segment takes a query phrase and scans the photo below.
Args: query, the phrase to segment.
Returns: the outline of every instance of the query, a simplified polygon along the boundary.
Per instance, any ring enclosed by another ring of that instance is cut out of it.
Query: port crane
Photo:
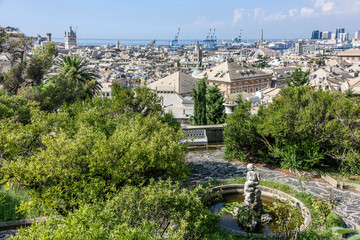
[[[180,28],[178,28],[178,31],[174,39],[170,41],[170,45],[171,49],[176,50],[179,48],[178,37],[179,39]]]
[[[213,29],[213,33],[211,36],[212,30],[212,28],[211,27],[207,36],[206,39],[203,40],[202,45],[203,49],[209,49],[213,50],[217,49],[217,43],[215,35],[215,28]]]
[[[147,49],[152,47],[156,42],[156,39],[152,40],[150,43],[149,42],[146,46]]]

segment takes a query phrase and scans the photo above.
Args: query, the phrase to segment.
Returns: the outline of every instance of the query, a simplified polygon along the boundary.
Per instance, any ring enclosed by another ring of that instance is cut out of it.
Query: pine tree
[[[198,82],[197,86],[197,90],[193,89],[194,108],[194,112],[193,125],[207,125],[206,108],[206,88],[205,77]]]
[[[305,72],[302,71],[301,68],[296,68],[294,72],[291,74],[291,78],[289,79],[286,78],[285,80],[288,86],[293,87],[297,87],[309,84],[310,80],[309,75],[310,75],[310,71],[309,70]]]
[[[226,118],[225,112],[225,108],[223,104],[224,103],[224,99],[217,85],[214,86],[208,89],[207,102],[207,120],[208,124],[221,124],[225,122],[225,116]]]

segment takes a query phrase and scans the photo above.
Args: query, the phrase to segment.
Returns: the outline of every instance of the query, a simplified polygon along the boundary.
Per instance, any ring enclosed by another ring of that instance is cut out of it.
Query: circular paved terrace
[[[229,162],[223,159],[223,151],[219,150],[210,150],[208,151],[195,151],[189,152],[186,158],[187,163],[192,170],[192,174],[189,179],[191,184],[193,185],[214,180],[222,180],[246,176],[246,166],[237,162]],[[328,196],[329,190],[335,195],[335,199],[337,203],[337,214],[342,217],[347,226],[353,228],[360,228],[360,193],[347,190],[336,189],[328,184],[316,181],[310,181],[302,183],[305,187],[305,192],[315,196],[324,198]],[[300,191],[299,183],[297,178],[278,171],[263,167],[256,167],[257,171],[259,171],[262,179],[277,181],[291,186]]]

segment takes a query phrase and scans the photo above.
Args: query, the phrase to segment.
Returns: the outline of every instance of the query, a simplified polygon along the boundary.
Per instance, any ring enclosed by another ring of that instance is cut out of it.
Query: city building
[[[204,71],[194,76],[196,78],[200,79],[205,77],[207,78],[206,82],[211,86],[218,85],[220,91],[226,95],[243,92],[254,93],[259,90],[270,86],[272,75],[255,68],[253,68],[241,62],[226,61],[214,67]]]
[[[341,39],[341,35],[339,34],[345,33],[345,28],[338,28],[336,29],[335,38],[336,40]]]
[[[77,41],[76,32],[72,30],[72,29],[71,25],[70,28],[68,32],[65,32],[65,49],[69,49],[72,48],[72,47],[77,45]]]
[[[331,35],[332,35],[330,31],[323,31],[322,34],[322,39],[327,40],[327,39],[331,39]]]
[[[320,39],[320,31],[318,30],[316,30],[312,32],[311,40],[312,39]]]
[[[158,93],[174,93],[182,95],[191,95],[192,93],[192,89],[195,88],[196,90],[198,80],[185,73],[178,71],[166,77],[149,84],[148,87],[149,88]]]
[[[299,41],[295,43],[295,53],[298,57],[299,56],[303,55],[304,51],[304,47],[303,49],[304,43],[301,41]]]
[[[354,39],[356,40],[360,40],[360,31],[355,31]]]
[[[345,42],[349,40],[349,33],[339,33],[338,38],[337,39],[342,41]]]
[[[338,53],[337,57],[344,61],[351,63],[358,62],[360,62],[360,49],[351,49],[343,51],[339,53]]]

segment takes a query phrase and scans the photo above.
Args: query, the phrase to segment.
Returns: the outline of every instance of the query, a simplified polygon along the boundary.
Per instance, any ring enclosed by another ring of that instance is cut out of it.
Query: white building
[[[72,47],[77,45],[76,32],[73,31],[71,25],[70,28],[69,32],[65,32],[65,49],[70,49]]]
[[[355,34],[354,39],[356,40],[360,40],[360,31],[355,31]]]

